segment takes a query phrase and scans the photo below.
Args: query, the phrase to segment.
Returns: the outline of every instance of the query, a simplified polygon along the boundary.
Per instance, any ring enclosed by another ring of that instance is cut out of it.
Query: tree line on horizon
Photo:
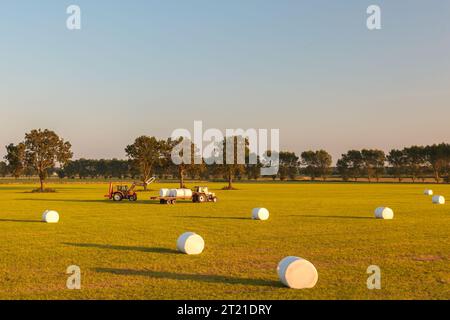
[[[37,129],[27,133],[23,141],[16,144],[12,143],[6,146],[5,161],[0,161],[0,177],[38,176],[40,181],[40,191],[44,191],[44,180],[51,175],[55,175],[62,179],[71,178],[139,179],[144,182],[153,176],[165,179],[179,179],[180,187],[184,187],[185,178],[208,180],[225,179],[228,183],[227,189],[233,189],[232,181],[245,179],[254,180],[261,178],[260,169],[267,164],[263,159],[258,158],[257,164],[237,164],[236,158],[233,164],[183,164],[175,165],[171,160],[171,151],[181,140],[164,139],[148,136],[140,136],[124,149],[127,160],[115,159],[83,159],[72,160],[71,144],[61,138],[54,131]],[[332,156],[325,150],[305,151],[298,155],[294,152],[286,151],[279,152],[278,173],[270,178],[284,181],[296,179],[300,176],[306,176],[313,180],[325,180],[332,176],[337,176],[346,181],[357,181],[364,178],[370,182],[387,176],[396,178],[399,182],[408,177],[414,182],[422,181],[431,176],[435,182],[450,182],[450,144],[442,143],[425,146],[414,146],[391,150],[386,154],[383,150],[373,149],[351,150],[342,155],[332,167]],[[243,138],[247,160],[249,156],[248,142]],[[191,157],[195,155],[196,147],[191,142]],[[242,139],[233,137],[236,148]],[[272,151],[267,151],[269,157]]]

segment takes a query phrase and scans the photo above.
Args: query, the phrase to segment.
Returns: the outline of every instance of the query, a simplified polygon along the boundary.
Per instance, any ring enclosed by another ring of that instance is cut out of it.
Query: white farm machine
[[[156,197],[151,197],[150,200],[158,200],[162,204],[176,204],[177,200],[186,200],[191,201],[195,203],[217,202],[217,197],[215,193],[209,192],[208,187],[202,186],[195,186],[194,190],[186,189],[174,189],[170,190],[166,189],[161,189],[160,196]],[[168,192],[167,194],[162,190],[167,190]]]

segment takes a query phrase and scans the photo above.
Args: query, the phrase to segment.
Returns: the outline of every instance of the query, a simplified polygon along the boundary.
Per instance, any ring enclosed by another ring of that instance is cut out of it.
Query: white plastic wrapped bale
[[[193,232],[186,232],[179,237],[177,241],[177,249],[181,252],[190,255],[196,255],[202,253],[205,245],[203,238],[199,235]]]
[[[169,195],[169,189],[168,189],[162,188],[164,189],[160,189],[159,196],[162,197],[168,197]]]
[[[184,197],[184,190],[182,189],[171,189],[169,193],[169,196],[172,197]]]
[[[433,190],[428,189],[424,191],[424,195],[431,196],[433,195]]]
[[[435,204],[441,204],[439,205],[445,204],[445,198],[443,196],[437,195],[432,198],[432,202]]]
[[[378,219],[385,219],[390,220],[388,219],[393,219],[394,215],[394,213],[392,209],[387,207],[380,207],[375,210],[375,217]]]
[[[59,216],[58,212],[51,210],[47,210],[43,213],[42,218],[42,222],[49,223],[58,223],[59,221]]]
[[[183,191],[184,197],[188,198],[192,197],[193,194],[191,189],[183,189]]]
[[[318,280],[318,273],[316,269],[312,263],[304,259],[297,257],[293,256],[289,256],[281,260],[277,268],[278,275],[281,282],[286,286],[290,288],[297,289],[302,289],[313,288],[316,284]]]
[[[265,208],[254,208],[252,211],[252,219],[257,220],[268,220],[269,218],[269,211]]]

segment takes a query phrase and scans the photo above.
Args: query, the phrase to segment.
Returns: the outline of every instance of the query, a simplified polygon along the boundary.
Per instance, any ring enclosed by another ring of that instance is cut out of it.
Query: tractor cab
[[[209,193],[208,191],[208,187],[202,186],[196,186],[195,188],[195,192],[208,194]]]
[[[117,191],[124,192],[128,192],[128,185],[119,185],[115,188],[117,188]]]

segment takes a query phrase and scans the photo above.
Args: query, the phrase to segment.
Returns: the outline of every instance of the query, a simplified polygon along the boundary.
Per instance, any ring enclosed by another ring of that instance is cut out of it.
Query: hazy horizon
[[[450,92],[450,2],[438,1],[293,1],[231,1],[223,2],[199,1],[134,1],[130,3],[119,1],[43,1],[39,3],[20,0],[2,2],[0,16],[2,34],[0,68],[4,76],[0,79],[0,158],[5,154],[4,145],[21,141],[25,133],[36,128],[49,128],[72,143],[75,158],[125,158],[124,148],[140,135],[168,136],[177,128],[193,129],[193,120],[202,120],[205,128],[270,128],[280,129],[280,149],[294,151],[325,149],[333,155],[334,161],[348,149],[377,148],[387,151],[406,146],[450,142]],[[366,8],[371,4],[379,4],[382,10],[382,30],[370,31],[366,28]],[[77,31],[66,30],[66,8],[71,4],[80,5],[82,12],[82,29]]]

